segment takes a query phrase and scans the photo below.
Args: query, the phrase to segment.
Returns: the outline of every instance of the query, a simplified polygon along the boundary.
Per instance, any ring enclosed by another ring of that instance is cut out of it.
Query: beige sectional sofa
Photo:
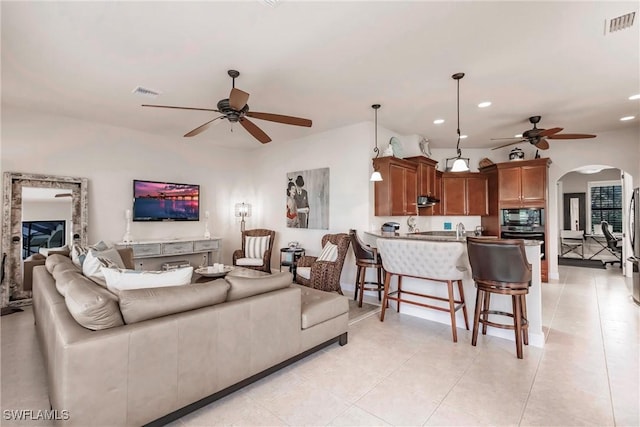
[[[67,256],[55,255],[48,258],[45,266],[34,267],[33,284],[33,306],[37,332],[46,367],[51,409],[68,412],[68,420],[60,421],[62,425],[94,426],[119,426],[162,425],[211,402],[325,346],[338,341],[342,346],[347,343],[348,305],[346,297],[292,284],[290,272],[258,277],[242,277],[231,273],[224,279],[175,287],[142,289],[114,294],[83,276]],[[123,254],[126,267],[132,267],[131,255]]]

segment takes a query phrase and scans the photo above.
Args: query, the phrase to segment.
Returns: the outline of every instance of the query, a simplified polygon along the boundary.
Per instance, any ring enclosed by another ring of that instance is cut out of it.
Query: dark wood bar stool
[[[377,290],[379,302],[382,298],[383,283],[382,279],[383,275],[383,267],[381,259],[377,249],[365,244],[358,236],[356,230],[352,229],[349,232],[353,250],[356,261],[357,270],[354,297],[354,299],[359,301],[358,306],[362,306],[364,290]],[[366,281],[365,277],[367,268],[375,268],[377,271],[377,282]]]
[[[476,346],[479,324],[483,323],[482,334],[486,334],[487,326],[515,330],[516,352],[519,359],[523,359],[523,351],[522,344],[528,345],[528,324],[526,310],[526,295],[528,294],[532,276],[531,266],[527,261],[523,240],[485,239],[467,237],[468,254],[473,276],[477,290],[472,339],[472,345]],[[490,294],[510,295],[512,299],[512,313],[490,309]],[[489,320],[489,315],[499,315],[513,318],[513,324],[507,324],[497,323]]]

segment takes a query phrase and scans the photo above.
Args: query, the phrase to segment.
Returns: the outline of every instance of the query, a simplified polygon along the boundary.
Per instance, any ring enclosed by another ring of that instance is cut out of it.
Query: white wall
[[[288,142],[273,141],[250,152],[211,147],[205,134],[186,143],[183,137],[162,137],[56,116],[5,108],[2,112],[2,171],[80,176],[89,178],[90,215],[89,240],[119,241],[124,233],[124,211],[131,206],[132,179],[136,178],[201,184],[203,210],[211,211],[210,230],[213,235],[225,238],[222,261],[230,262],[232,250],[239,247],[239,226],[232,213],[234,203],[245,201],[253,204],[253,216],[247,219],[247,228],[268,227],[277,231],[273,265],[278,266],[278,248],[293,240],[298,241],[312,254],[319,254],[321,237],[327,230],[287,229],[284,216],[286,172],[326,167],[330,168],[330,232],[347,232],[350,227],[360,231],[374,229],[389,218],[373,216],[373,185],[370,181],[374,142],[373,122],[360,123]],[[627,171],[640,183],[640,147],[637,129],[624,132],[602,133],[595,139],[551,141],[551,148],[540,155],[552,158],[549,180],[549,227],[550,241],[558,240],[557,181],[569,171],[584,165],[601,164]],[[205,226],[201,221],[192,223],[133,223],[132,232],[136,239],[165,238],[202,235]],[[378,145],[383,151],[392,135],[400,138],[405,156],[420,155],[417,135],[402,136],[379,126]],[[462,143],[463,157],[469,157],[472,171],[476,170],[479,160],[486,157],[496,163],[508,160],[509,147],[494,151],[487,149],[466,149]],[[418,217],[418,227],[422,229],[441,229],[445,221],[456,222],[462,220],[468,230],[480,224],[478,217]],[[452,138],[451,149],[431,149],[442,170],[446,158],[455,156],[455,142]],[[351,284],[356,276],[351,252],[343,270],[343,284]],[[557,279],[557,246],[550,245],[550,276]],[[527,159],[533,158],[535,147],[521,144]],[[406,228],[406,218],[394,218]]]
[[[253,177],[248,171],[248,152],[221,148],[213,149],[206,135],[186,141],[180,136],[166,138],[79,120],[4,107],[2,113],[2,171],[84,177],[89,178],[89,243],[101,240],[119,243],[125,231],[125,210],[132,208],[132,179],[144,179],[195,184],[199,184],[201,191],[201,221],[191,222],[133,223],[131,231],[135,240],[202,236],[204,232],[204,212],[208,210],[211,214],[209,225],[212,236],[223,237],[223,261],[230,262],[232,250],[236,249],[236,244],[228,245],[240,230],[232,213],[232,204],[250,196]]]

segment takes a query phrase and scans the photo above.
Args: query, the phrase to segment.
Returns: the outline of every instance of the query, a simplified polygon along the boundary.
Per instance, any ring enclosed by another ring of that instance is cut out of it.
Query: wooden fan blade
[[[536,143],[534,144],[538,149],[545,150],[549,148],[549,144],[547,140],[545,139],[541,139]]]
[[[502,148],[513,145],[523,142],[527,141],[523,139],[522,139],[520,140],[506,144],[496,147],[492,148],[492,150],[494,150]]]
[[[596,135],[588,134],[572,134],[566,133],[568,134],[559,134],[547,137],[550,139],[579,139],[592,138],[596,137]]]
[[[249,98],[249,94],[241,90],[234,88],[232,88],[229,98],[229,105],[233,110],[239,111],[243,109],[247,102]]]
[[[556,127],[557,128],[546,129],[541,131],[536,134],[535,135],[535,136],[540,137],[547,137],[555,134],[562,131],[563,129],[564,128],[560,128]]]
[[[271,138],[252,122],[245,117],[240,119],[239,121],[242,126],[255,138],[264,144],[270,142]]]
[[[162,105],[156,105],[142,104],[143,107],[150,107],[163,108],[176,109],[191,110],[204,111],[219,112],[219,110],[213,109],[200,108],[190,107],[170,106]]]
[[[74,196],[71,194],[73,193],[59,193],[54,195],[55,198],[70,197]]]
[[[312,127],[312,121],[308,119],[276,114],[257,112],[253,112],[249,111],[251,112],[246,113],[246,116],[258,119],[292,125],[308,127]]]
[[[209,128],[209,127],[214,121],[224,117],[226,116],[220,116],[211,120],[196,128],[184,135],[184,137],[192,137],[197,135]]]

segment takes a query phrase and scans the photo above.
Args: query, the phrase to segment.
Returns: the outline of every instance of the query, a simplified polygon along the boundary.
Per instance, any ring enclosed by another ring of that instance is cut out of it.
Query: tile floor
[[[340,347],[336,344],[246,388],[174,422],[172,426],[253,425],[296,425],[364,426],[385,425],[435,426],[439,425],[640,426],[640,356],[639,351],[640,309],[630,298],[631,280],[620,277],[618,267],[604,270],[560,266],[561,280],[543,285],[543,322],[546,339],[545,348],[526,347],[524,360],[517,360],[513,342],[481,335],[476,348],[470,346],[470,333],[459,329],[459,343],[451,343],[449,326],[388,312],[383,324],[373,315],[350,326],[348,346]],[[48,407],[43,367],[32,323],[32,314],[29,309],[24,312],[2,317],[1,409],[39,409]],[[10,425],[3,419],[0,424]]]

